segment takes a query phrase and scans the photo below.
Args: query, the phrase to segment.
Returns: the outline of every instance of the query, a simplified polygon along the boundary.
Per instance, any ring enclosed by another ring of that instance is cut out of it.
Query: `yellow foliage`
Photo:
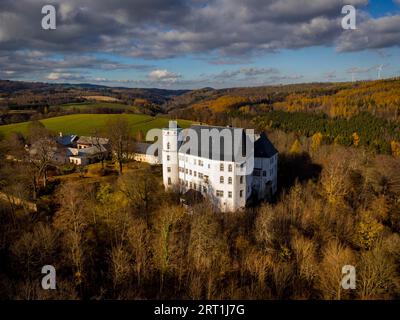
[[[353,138],[353,145],[356,147],[358,147],[360,141],[359,134],[358,136],[357,132],[354,132],[352,136]]]
[[[323,137],[323,136],[319,131],[312,136],[312,143],[311,147],[313,151],[317,151],[321,144]]]
[[[367,250],[371,249],[380,234],[383,229],[383,225],[377,221],[368,213],[364,213],[361,220],[357,225],[356,229],[355,240],[356,244],[360,247]]]
[[[290,153],[295,154],[301,153],[301,149],[302,147],[300,142],[297,138],[292,145],[290,149]]]
[[[392,155],[395,157],[400,158],[400,143],[396,142],[397,141],[392,141],[391,144]]]
[[[211,109],[213,112],[220,113],[228,111],[232,108],[243,105],[249,102],[250,101],[246,98],[237,96],[223,96],[214,100],[201,102],[193,105],[193,108],[199,110],[206,108]]]

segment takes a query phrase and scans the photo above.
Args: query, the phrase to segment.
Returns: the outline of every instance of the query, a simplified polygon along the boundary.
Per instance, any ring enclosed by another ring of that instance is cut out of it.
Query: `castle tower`
[[[179,139],[179,135],[181,130],[178,126],[176,121],[169,121],[169,127],[162,130],[162,154],[163,176],[163,182],[166,189],[174,188],[179,186],[179,164],[178,159]]]

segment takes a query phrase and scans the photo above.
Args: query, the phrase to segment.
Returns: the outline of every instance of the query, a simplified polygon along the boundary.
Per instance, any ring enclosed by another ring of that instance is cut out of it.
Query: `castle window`
[[[185,172],[187,175],[188,173],[188,169],[186,167]]]
[[[189,170],[189,175],[192,175],[192,170]]]
[[[224,182],[224,177],[222,176],[220,176],[220,183],[223,184]]]
[[[194,177],[197,177],[197,173],[198,172],[194,171]]]
[[[243,184],[243,176],[240,176],[240,184]]]
[[[193,182],[190,182],[190,186],[191,190],[193,186],[192,183]]]
[[[193,185],[193,189],[196,190],[197,190],[197,184],[195,182]]]
[[[264,178],[265,177],[267,172],[264,170],[263,173]]]
[[[167,155],[167,161],[170,161],[170,157],[171,156]]]
[[[200,173],[199,171],[198,176],[198,177],[202,179],[203,177],[203,173]]]
[[[220,165],[220,171],[224,171],[224,165],[222,162]]]
[[[228,198],[232,198],[232,191],[229,191],[228,194]]]
[[[167,172],[171,172],[171,167],[167,167]]]
[[[203,192],[206,193],[207,191],[207,189],[204,185],[203,187]]]
[[[242,199],[243,195],[243,190],[240,190],[240,196]]]
[[[168,185],[171,185],[172,184],[171,179],[172,178],[168,178]]]
[[[261,170],[259,169],[254,169],[253,174],[253,176],[257,176],[257,177],[261,176]]]
[[[168,141],[167,146],[167,150],[171,149],[170,148],[170,143]]]
[[[228,177],[228,184],[232,184],[232,177]]]
[[[233,168],[232,169],[232,164],[229,164],[228,167],[228,172],[232,172]]]
[[[223,197],[224,193],[222,190],[216,190],[216,196],[219,197]]]

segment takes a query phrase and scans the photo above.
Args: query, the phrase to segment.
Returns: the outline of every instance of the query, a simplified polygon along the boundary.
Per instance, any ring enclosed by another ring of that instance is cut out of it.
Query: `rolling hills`
[[[100,130],[104,129],[108,119],[120,116],[127,119],[132,129],[132,134],[134,134],[140,130],[144,133],[153,128],[162,128],[167,126],[169,118],[153,117],[147,115],[127,114],[122,115],[110,114],[74,114],[41,120],[45,127],[57,133],[69,134],[88,135],[93,134],[95,129]],[[26,135],[29,121],[20,123],[0,126],[0,135],[6,136],[14,132],[19,132]],[[180,120],[178,122],[180,126],[184,128],[190,125],[192,121]]]

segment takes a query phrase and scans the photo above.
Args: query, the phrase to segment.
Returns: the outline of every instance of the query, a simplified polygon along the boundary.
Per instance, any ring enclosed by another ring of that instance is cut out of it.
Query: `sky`
[[[47,82],[52,83],[88,83],[111,86],[180,89],[243,87],[295,83],[378,79],[379,75],[383,78],[400,76],[400,0],[112,0],[0,0],[0,79]],[[343,5],[354,5],[357,11],[356,30],[344,30],[341,26]],[[44,30],[41,25],[43,15],[40,10],[47,4],[53,5],[57,11],[56,30]]]

